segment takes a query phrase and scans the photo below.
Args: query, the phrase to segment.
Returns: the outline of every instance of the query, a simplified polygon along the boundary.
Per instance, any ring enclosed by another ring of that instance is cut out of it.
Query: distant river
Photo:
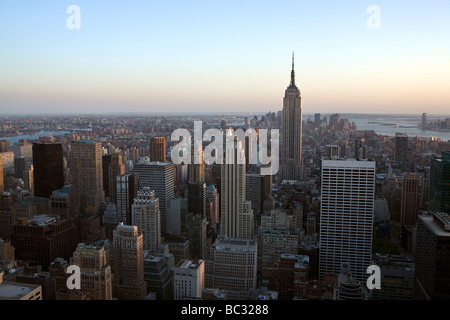
[[[388,115],[354,114],[347,114],[341,113],[339,115],[339,119],[349,119],[350,123],[355,122],[358,130],[372,130],[378,134],[390,136],[395,136],[396,132],[407,133],[409,137],[414,137],[418,136],[424,138],[436,137],[446,141],[450,141],[450,132],[441,131],[421,130],[421,115],[413,114],[415,115]],[[439,116],[429,115],[427,120],[435,122],[437,118],[443,120],[450,117],[450,115],[443,115]],[[310,118],[314,122],[314,114],[308,114],[304,119]],[[326,117],[329,121],[330,114],[322,114],[321,117]]]
[[[72,133],[74,131],[78,131],[82,130],[85,131],[88,129],[75,129],[71,131],[42,131],[32,134],[25,134],[14,136],[4,137],[0,137],[0,140],[9,140],[9,145],[13,145],[23,139],[30,140],[36,140],[42,137],[56,136],[68,134]]]
[[[378,115],[362,117],[362,115],[355,116],[349,115],[340,117],[341,119],[347,117],[351,123],[354,121],[357,127],[357,130],[374,130],[375,133],[394,137],[397,132],[403,133],[407,133],[409,137],[414,137],[418,136],[424,138],[429,138],[434,137],[439,138],[445,141],[450,141],[450,132],[441,131],[421,130],[421,118],[416,116],[386,116]],[[432,121],[436,120],[428,118]]]

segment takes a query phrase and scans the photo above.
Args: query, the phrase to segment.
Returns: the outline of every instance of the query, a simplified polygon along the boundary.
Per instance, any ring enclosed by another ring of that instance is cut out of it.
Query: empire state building
[[[281,128],[281,145],[280,168],[280,182],[284,180],[302,180],[302,112],[300,91],[295,83],[294,58],[294,54],[292,57],[292,62],[291,79],[290,84],[285,91],[285,95],[283,101],[282,119]]]

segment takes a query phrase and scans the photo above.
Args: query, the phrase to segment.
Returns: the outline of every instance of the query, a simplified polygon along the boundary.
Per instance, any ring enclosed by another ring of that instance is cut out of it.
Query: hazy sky
[[[17,0],[0,0],[0,114],[20,113],[89,112],[200,112],[264,112],[281,110],[284,91],[289,84],[292,51],[295,51],[296,82],[301,91],[303,112],[404,113],[450,114],[450,1],[335,1],[216,0],[202,1],[171,1]],[[72,11],[66,12],[71,4],[80,8],[79,20],[73,20]],[[80,29],[68,29],[67,20],[71,23],[80,21]],[[366,11],[373,4],[379,9],[379,20],[375,11]]]

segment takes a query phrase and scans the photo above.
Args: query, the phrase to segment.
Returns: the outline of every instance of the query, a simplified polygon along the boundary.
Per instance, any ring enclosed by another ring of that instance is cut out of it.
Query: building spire
[[[293,50],[292,57],[292,70],[294,70],[294,52]]]
[[[291,78],[290,86],[294,86],[295,88],[295,78],[294,63],[294,51],[292,54],[292,63]]]

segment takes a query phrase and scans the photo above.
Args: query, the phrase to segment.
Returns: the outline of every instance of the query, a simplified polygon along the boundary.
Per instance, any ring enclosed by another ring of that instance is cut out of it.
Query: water
[[[410,137],[414,137],[418,136],[424,138],[431,138],[433,137],[442,139],[444,141],[450,141],[450,131],[443,131],[421,130],[421,116],[412,116],[404,115],[394,116],[372,115],[367,115],[363,116],[361,115],[355,116],[349,115],[340,117],[341,118],[348,118],[350,122],[354,121],[357,126],[357,130],[372,130],[379,134],[390,136],[395,136],[396,132],[405,133]],[[429,121],[434,121],[438,118],[429,118]]]
[[[28,140],[36,140],[40,138],[40,137],[44,137],[57,136],[71,133],[71,131],[40,131],[40,132],[32,134],[24,134],[15,136],[5,137],[0,137],[0,140],[9,140],[9,145],[13,145],[23,139]]]
[[[372,130],[378,134],[390,136],[395,136],[396,132],[407,133],[409,137],[414,137],[418,136],[424,138],[431,138],[433,137],[442,139],[444,141],[450,141],[450,131],[443,131],[421,130],[421,115],[383,115],[361,114],[340,114],[338,119],[349,119],[350,123],[355,122],[358,130]],[[437,118],[443,120],[450,117],[450,115],[440,115],[438,116],[428,115],[428,122],[435,122]],[[314,122],[314,115],[306,115],[305,119],[309,118]],[[326,117],[329,121],[330,114],[322,114],[321,118]]]

